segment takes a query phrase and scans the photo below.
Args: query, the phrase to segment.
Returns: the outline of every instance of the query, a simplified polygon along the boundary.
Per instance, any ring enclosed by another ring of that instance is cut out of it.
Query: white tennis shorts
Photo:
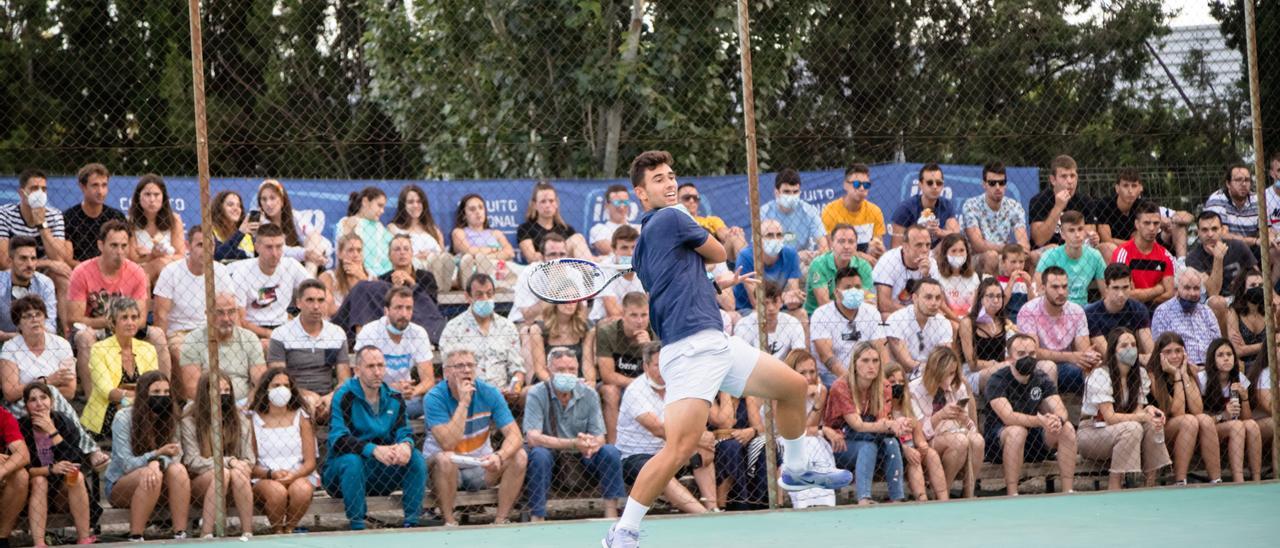
[[[666,386],[665,400],[667,404],[687,398],[694,398],[713,402],[718,392],[724,391],[736,397],[741,396],[748,380],[760,357],[760,351],[738,338],[729,336],[719,330],[707,329],[661,348],[659,367]]]

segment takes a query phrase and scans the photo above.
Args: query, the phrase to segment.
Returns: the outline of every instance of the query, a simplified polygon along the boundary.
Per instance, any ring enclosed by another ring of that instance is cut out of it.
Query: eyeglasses
[[[554,358],[566,356],[571,357],[576,357],[576,353],[573,349],[565,347],[557,347],[552,349],[549,353],[549,358],[554,359]]]
[[[473,362],[463,362],[465,363],[460,363],[448,365],[445,366],[445,369],[458,370],[469,370],[477,368],[477,364]]]
[[[1002,180],[985,180],[986,186],[997,187],[995,186],[1005,187],[1007,184],[1007,179]]]
[[[932,187],[942,187],[944,184],[943,180],[925,180],[921,181],[921,185]]]
[[[858,189],[871,189],[871,181],[853,181],[849,183],[853,188]]]
[[[622,207],[629,206],[631,202],[625,199],[623,200],[611,200],[610,202],[612,206],[618,207]]]
[[[20,321],[35,320],[42,320],[45,318],[44,314],[37,312],[31,312],[23,314],[20,318]]]
[[[691,201],[694,202],[700,202],[702,198],[698,195],[689,194],[691,195],[687,195],[680,197],[680,201],[685,202]]]
[[[762,236],[765,239],[781,239],[784,237],[783,233],[777,232],[773,232],[769,233],[763,233]]]

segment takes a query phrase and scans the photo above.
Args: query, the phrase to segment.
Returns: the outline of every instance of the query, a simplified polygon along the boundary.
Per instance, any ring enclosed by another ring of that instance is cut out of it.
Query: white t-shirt
[[[189,331],[206,323],[206,313],[203,275],[196,276],[191,273],[185,260],[171,262],[161,272],[156,282],[154,292],[157,297],[163,297],[173,302],[169,312],[169,330],[174,331]],[[215,276],[215,291],[231,291],[234,286],[228,273],[228,267],[216,261],[213,265]]]
[[[280,326],[288,321],[287,310],[293,299],[293,292],[297,285],[311,276],[298,261],[284,256],[270,277],[263,273],[259,267],[257,258],[249,258],[232,263],[228,268],[237,299],[246,312],[246,320],[260,326]]]
[[[823,340],[831,341],[833,351],[839,363],[848,368],[853,350],[859,342],[883,339],[885,335],[880,314],[872,303],[864,303],[859,306],[852,321],[845,318],[840,312],[835,302],[830,302],[817,308],[810,319],[810,335],[812,341]],[[819,370],[827,370],[825,363],[818,363]],[[810,349],[814,356],[818,357],[816,346]]]
[[[1115,396],[1113,392],[1109,370],[1105,366],[1094,369],[1089,375],[1086,382],[1085,393],[1081,408],[1081,416],[1094,416],[1098,422],[1102,420],[1098,413],[1098,406],[1103,403],[1115,403]],[[1138,398],[1139,408],[1145,405],[1151,386],[1151,381],[1145,369],[1140,369],[1141,387],[1141,393]]]
[[[622,398],[617,427],[617,447],[623,458],[639,454],[655,455],[664,445],[664,440],[655,436],[636,420],[638,416],[651,412],[661,422],[664,417],[664,399],[648,384],[647,375],[643,375],[627,387]]]
[[[355,350],[370,345],[378,347],[383,353],[386,364],[384,382],[390,385],[411,378],[411,371],[418,363],[429,362],[433,359],[433,348],[427,332],[420,326],[411,322],[402,334],[399,342],[393,342],[387,329],[388,319],[384,316],[362,326],[356,338]]]
[[[535,305],[539,300],[529,287],[529,278],[531,274],[541,262],[532,262],[520,271],[513,289],[514,290],[512,307],[508,317],[513,323],[519,323],[523,321],[523,316],[522,309]]]
[[[887,251],[876,263],[872,276],[875,286],[885,285],[891,288],[891,296],[904,306],[912,301],[906,290],[907,283],[911,280],[921,279],[925,274],[917,270],[909,270],[903,261],[902,248],[898,247]]]
[[[967,315],[974,302],[976,290],[982,280],[976,272],[967,277],[959,275],[948,277],[943,277],[940,272],[935,258],[930,258],[931,275],[938,280],[943,292],[946,305],[959,316]]]
[[[1263,369],[1259,377],[1259,390],[1272,390],[1272,383],[1270,374],[1269,367]]]
[[[64,339],[56,335],[45,333],[45,349],[38,357],[33,353],[22,336],[16,336],[5,342],[0,350],[0,360],[12,361],[17,365],[20,384],[25,385],[41,377],[49,377],[58,370],[62,362],[67,361],[74,366],[74,358],[71,345]]]
[[[1201,370],[1197,375],[1198,385],[1202,394],[1204,393],[1207,382],[1207,371]],[[1251,384],[1247,377],[1242,374],[1239,381],[1242,391],[1246,391],[1250,388]],[[1230,397],[1230,389],[1229,384],[1225,384],[1221,387],[1222,395],[1225,399]],[[1213,364],[1206,364],[1205,367],[1211,367]],[[1269,372],[1264,371],[1264,374],[1269,375]]]
[[[930,352],[938,346],[950,345],[954,340],[951,323],[940,314],[936,314],[928,319],[922,329],[916,319],[915,305],[909,305],[889,315],[884,330],[885,337],[902,341],[911,357],[921,363],[915,371],[908,373],[909,380],[913,380],[921,375]]]
[[[589,237],[590,243],[601,241],[612,241],[613,235],[617,229],[623,225],[623,223],[616,223],[606,220],[605,222],[597,224],[591,227],[589,231]],[[629,223],[624,223],[633,227],[638,231],[641,229],[640,225]]]
[[[805,349],[806,345],[803,326],[797,319],[785,313],[779,312],[774,332],[768,334],[769,353],[775,357],[782,359],[793,349]],[[753,347],[758,347],[758,334],[757,315],[754,311],[739,320],[734,327],[734,336],[743,340]]]
[[[607,286],[593,301],[592,307],[588,317],[591,322],[596,322],[606,317],[607,312],[604,306],[604,297],[610,297],[615,298],[620,306],[626,294],[633,292],[644,292],[643,286],[638,275],[632,275],[629,281],[626,276],[620,277]]]

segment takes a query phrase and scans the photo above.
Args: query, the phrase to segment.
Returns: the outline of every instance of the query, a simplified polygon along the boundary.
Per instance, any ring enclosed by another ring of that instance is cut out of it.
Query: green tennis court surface
[[[1163,546],[1280,546],[1280,483],[1262,485],[1174,488],[1107,493],[981,499],[974,501],[790,511],[661,517],[646,520],[643,547],[749,547],[792,548],[854,546],[1090,546]],[[596,547],[610,522],[595,520],[452,529],[437,527],[406,532],[391,530],[370,532],[258,537],[248,543],[221,541],[203,546],[340,548],[365,545],[379,548],[464,547]]]

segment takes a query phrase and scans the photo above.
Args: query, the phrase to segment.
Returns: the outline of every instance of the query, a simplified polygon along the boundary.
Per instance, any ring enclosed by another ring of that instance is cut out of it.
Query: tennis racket
[[[541,300],[555,304],[569,304],[591,299],[600,293],[613,281],[632,270],[631,266],[600,264],[585,260],[572,258],[564,258],[544,262],[534,267],[528,278],[529,289]]]

